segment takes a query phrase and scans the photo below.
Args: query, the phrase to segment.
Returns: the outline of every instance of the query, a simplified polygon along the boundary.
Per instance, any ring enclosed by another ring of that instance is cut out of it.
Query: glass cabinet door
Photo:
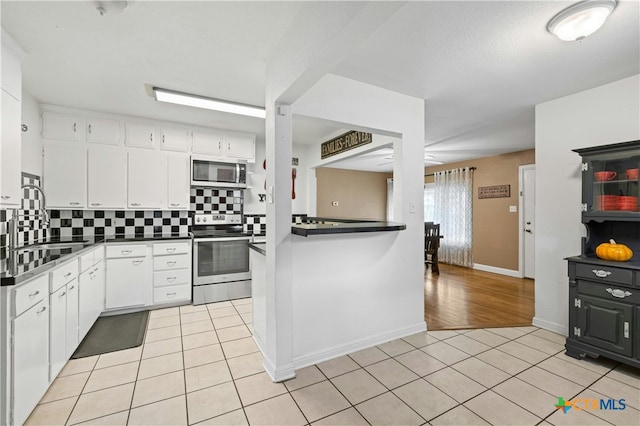
[[[622,216],[630,215],[635,216],[640,212],[639,189],[639,181],[638,172],[640,164],[640,149],[635,152],[627,152],[627,155],[620,155],[616,158],[591,158],[587,165],[587,171],[590,178],[582,182],[591,188],[586,188],[585,195],[591,199],[586,199],[586,212],[589,213]]]

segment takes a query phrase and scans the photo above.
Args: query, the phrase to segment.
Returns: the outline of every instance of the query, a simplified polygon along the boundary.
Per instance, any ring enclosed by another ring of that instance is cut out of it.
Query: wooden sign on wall
[[[337,137],[321,144],[321,160],[326,158],[372,142],[372,134],[367,132],[351,131]]]
[[[493,198],[510,198],[510,185],[497,185],[493,186],[479,187],[478,190],[478,199]]]

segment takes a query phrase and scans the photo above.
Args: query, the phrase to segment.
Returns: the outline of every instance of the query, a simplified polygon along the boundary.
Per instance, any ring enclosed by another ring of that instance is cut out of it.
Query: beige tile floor
[[[503,328],[420,333],[299,370],[296,378],[283,383],[272,383],[262,368],[262,357],[251,336],[251,299],[197,306],[187,306],[152,311],[144,344],[137,348],[92,357],[69,361],[27,421],[29,425],[70,425],[77,424],[110,425],[308,425],[379,425],[470,425],[483,424],[506,425],[594,425],[599,424],[640,425],[640,371],[608,360],[576,360],[563,355],[564,337],[535,327]],[[566,400],[581,398],[626,399],[627,409],[616,411],[569,411],[566,415],[553,407],[560,395]]]

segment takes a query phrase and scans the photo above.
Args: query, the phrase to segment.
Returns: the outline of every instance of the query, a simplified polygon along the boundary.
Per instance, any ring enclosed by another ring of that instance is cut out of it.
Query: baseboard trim
[[[293,364],[296,370],[347,354],[371,347],[392,340],[408,336],[414,334],[426,331],[426,322],[422,321],[421,322],[405,327],[377,334],[372,336],[347,343],[331,347],[325,350],[315,352],[303,355],[298,357],[294,357]]]
[[[488,265],[478,264],[474,264],[473,269],[504,275],[513,277],[518,278],[522,278],[522,277],[519,271],[496,267]]]
[[[560,334],[564,336],[568,336],[568,325],[556,323],[541,319],[537,317],[533,317],[532,324],[537,327],[554,332]]]
[[[265,351],[262,343],[260,339],[253,335],[253,339],[261,353],[263,357],[263,367],[266,372],[273,382],[281,382],[295,377],[295,370],[292,363],[285,364],[287,365],[277,367],[268,357]]]

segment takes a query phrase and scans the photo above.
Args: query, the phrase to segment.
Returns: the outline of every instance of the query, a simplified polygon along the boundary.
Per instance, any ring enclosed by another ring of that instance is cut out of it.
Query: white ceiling
[[[355,48],[333,73],[425,99],[426,151],[444,163],[534,148],[534,106],[539,103],[640,73],[640,2],[631,0],[620,2],[603,28],[580,43],[562,42],[546,32],[545,25],[553,15],[574,2],[554,1],[434,1],[408,2],[364,42]],[[188,2],[134,1],[121,14],[100,16],[92,2],[20,1],[1,1],[2,25],[28,53],[23,65],[24,88],[40,102],[222,128],[250,131],[264,136],[264,120],[160,103],[148,96],[145,84],[250,104],[264,105],[265,60],[305,2]],[[344,131],[308,120],[294,120],[295,143],[319,143]],[[352,167],[367,170],[390,170],[390,165],[378,166],[381,155]]]

